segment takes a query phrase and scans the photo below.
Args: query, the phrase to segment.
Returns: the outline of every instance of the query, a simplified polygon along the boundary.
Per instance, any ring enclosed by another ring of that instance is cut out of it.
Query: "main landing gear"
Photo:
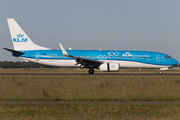
[[[91,69],[90,68],[88,72],[90,73],[88,74],[94,74],[94,69],[92,68]]]
[[[162,74],[162,71],[160,69],[158,73],[161,74]]]

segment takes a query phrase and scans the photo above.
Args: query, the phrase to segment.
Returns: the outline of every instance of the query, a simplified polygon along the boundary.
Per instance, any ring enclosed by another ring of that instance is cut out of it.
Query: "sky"
[[[7,23],[7,18],[14,18],[32,40],[37,44],[48,48],[59,49],[59,42],[67,49],[70,47],[73,49],[95,50],[100,48],[103,50],[132,50],[153,51],[165,53],[180,61],[180,0],[0,0],[0,42],[1,40],[0,49],[0,61],[21,61],[21,60],[12,56],[10,52],[6,51],[1,48],[8,48],[13,49],[13,47]]]

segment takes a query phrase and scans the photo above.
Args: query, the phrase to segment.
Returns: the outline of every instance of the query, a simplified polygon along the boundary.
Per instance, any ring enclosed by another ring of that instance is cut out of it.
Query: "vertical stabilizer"
[[[32,41],[23,30],[13,18],[8,18],[7,20],[11,36],[14,48],[14,50],[47,50],[50,48],[47,48],[37,45],[34,43]]]

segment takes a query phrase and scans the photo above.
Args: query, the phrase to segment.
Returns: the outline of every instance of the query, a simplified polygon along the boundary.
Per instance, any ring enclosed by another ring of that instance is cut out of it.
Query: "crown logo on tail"
[[[17,34],[17,37],[20,38],[24,37],[24,35],[20,33],[21,34]]]

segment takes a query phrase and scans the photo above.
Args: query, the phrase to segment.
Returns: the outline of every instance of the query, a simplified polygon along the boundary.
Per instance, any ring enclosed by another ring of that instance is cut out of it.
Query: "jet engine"
[[[100,71],[119,71],[120,65],[119,63],[104,63],[100,65]]]

